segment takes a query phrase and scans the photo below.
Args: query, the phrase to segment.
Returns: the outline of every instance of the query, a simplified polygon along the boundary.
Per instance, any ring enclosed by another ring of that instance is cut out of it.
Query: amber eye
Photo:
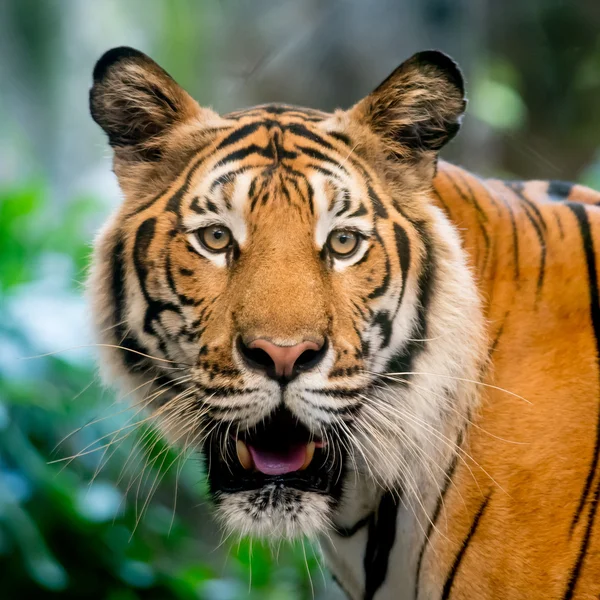
[[[196,234],[202,245],[211,252],[225,252],[231,244],[233,238],[230,230],[226,227],[219,225],[212,225],[198,230]]]
[[[353,254],[359,246],[360,238],[356,231],[340,229],[339,230],[335,230],[330,234],[327,242],[329,249],[335,256],[342,257],[347,257]]]

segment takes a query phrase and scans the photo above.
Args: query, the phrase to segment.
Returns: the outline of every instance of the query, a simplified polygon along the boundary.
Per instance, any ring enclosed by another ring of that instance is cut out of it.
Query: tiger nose
[[[282,346],[265,339],[256,339],[246,345],[240,338],[238,348],[247,365],[254,369],[261,370],[269,377],[281,383],[287,383],[296,377],[300,372],[310,370],[319,364],[325,355],[327,348],[326,340],[320,343],[308,340],[291,346]]]

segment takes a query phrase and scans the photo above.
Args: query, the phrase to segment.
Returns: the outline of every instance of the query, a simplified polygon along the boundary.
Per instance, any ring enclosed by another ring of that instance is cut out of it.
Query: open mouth
[[[211,491],[215,493],[254,490],[276,483],[280,486],[337,496],[336,491],[343,477],[344,459],[339,449],[315,436],[286,409],[278,409],[275,413],[255,427],[235,434],[214,434],[211,438],[205,452]]]

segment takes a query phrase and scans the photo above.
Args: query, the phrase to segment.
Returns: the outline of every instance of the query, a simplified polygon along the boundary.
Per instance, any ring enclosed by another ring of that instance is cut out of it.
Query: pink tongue
[[[255,448],[249,444],[248,447],[257,470],[268,475],[279,475],[297,471],[303,464],[306,458],[306,444],[300,444],[293,446],[286,451],[278,452],[269,452],[265,450]]]

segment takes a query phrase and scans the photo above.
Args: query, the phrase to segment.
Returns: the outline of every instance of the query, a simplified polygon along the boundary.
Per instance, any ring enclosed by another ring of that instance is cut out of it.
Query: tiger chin
[[[161,67],[136,49],[118,48],[106,52],[94,69],[90,101],[91,115],[108,136],[124,201],[96,238],[88,293],[102,354],[105,380],[131,393],[173,444],[202,454],[218,517],[228,530],[269,538],[321,537],[329,564],[350,598],[488,598],[561,597],[600,593],[600,566],[588,557],[599,541],[592,533],[600,492],[598,436],[591,414],[597,412],[600,325],[594,240],[597,234],[599,193],[563,182],[506,182],[483,180],[438,159],[438,153],[458,131],[466,104],[463,79],[455,62],[437,50],[418,53],[403,63],[373,92],[350,109],[331,113],[285,105],[263,105],[224,115],[199,106]],[[548,340],[561,340],[563,352],[548,346]],[[562,439],[560,461],[556,459],[555,439]]]

